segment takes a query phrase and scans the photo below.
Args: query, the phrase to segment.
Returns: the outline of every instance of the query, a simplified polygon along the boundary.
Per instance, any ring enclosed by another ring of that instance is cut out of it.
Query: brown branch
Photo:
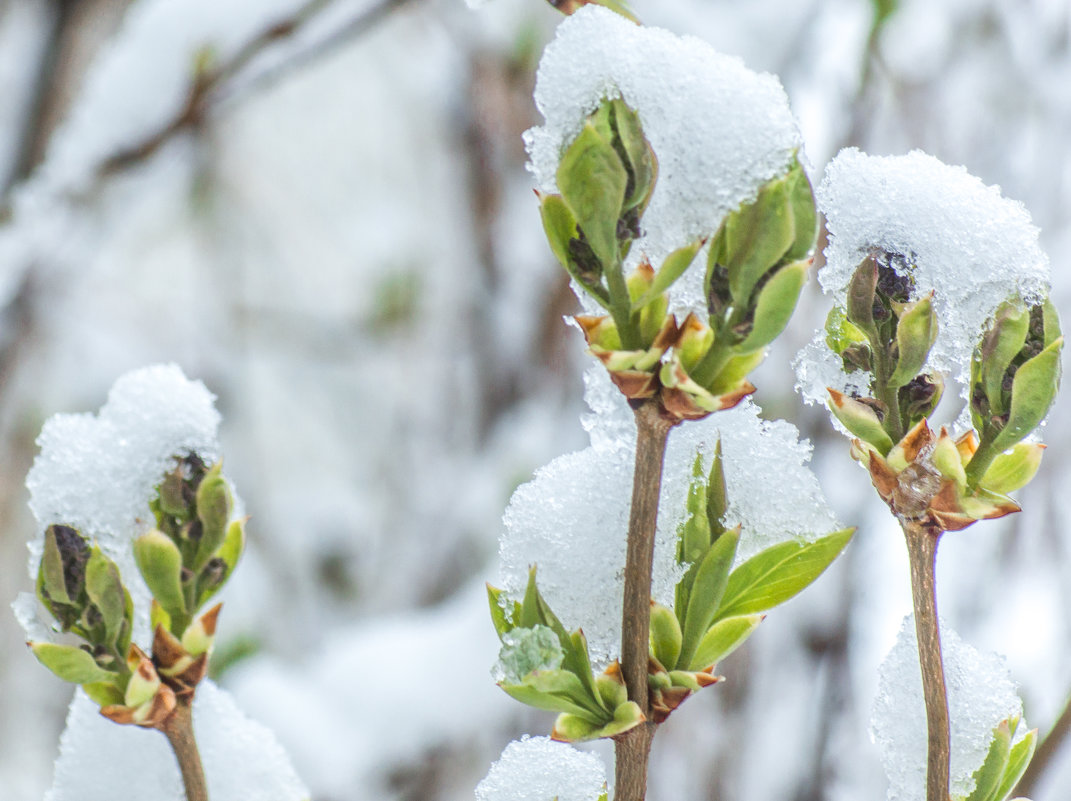
[[[943,664],[936,601],[935,563],[938,543],[942,532],[918,521],[902,520],[901,524],[904,532],[909,556],[914,613],[925,705],[927,716],[928,750],[927,771],[927,801],[949,801],[950,731],[948,703]]]
[[[622,627],[621,664],[629,699],[638,704],[644,715],[648,715],[648,676],[650,603],[653,555],[665,449],[669,432],[674,423],[662,416],[660,403],[651,399],[635,410],[637,437],[625,573]],[[642,723],[616,739],[615,801],[643,801],[646,794],[648,757],[655,728],[653,723]]]
[[[179,699],[174,710],[160,728],[167,738],[176,757],[184,784],[187,801],[208,801],[207,784],[200,756],[194,735],[192,716],[192,699]]]

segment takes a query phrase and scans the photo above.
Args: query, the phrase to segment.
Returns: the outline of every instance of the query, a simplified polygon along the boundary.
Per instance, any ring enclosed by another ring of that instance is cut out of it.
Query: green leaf
[[[38,660],[62,680],[77,684],[118,681],[119,674],[102,669],[89,653],[77,647],[44,642],[29,643],[31,649]]]
[[[755,309],[753,327],[744,340],[735,346],[735,350],[741,353],[747,353],[766,346],[784,331],[795,309],[810,266],[810,261],[796,261],[777,270],[760,291]]]
[[[682,665],[690,664],[700,640],[710,626],[727,586],[730,571],[739,541],[740,532],[738,528],[726,532],[713,543],[704,556],[696,573],[689,597],[687,609],[682,624],[683,640],[677,664]]]
[[[117,685],[110,682],[94,682],[90,683],[82,684],[82,688],[90,698],[101,707],[116,704],[122,705],[125,701],[124,693]]]
[[[496,631],[500,639],[506,633],[514,629],[514,627],[502,603],[502,599],[503,591],[489,584],[486,584],[488,595],[491,618]],[[516,615],[519,605],[514,602],[514,615]]]
[[[784,260],[790,262],[805,259],[814,248],[818,232],[818,221],[811,182],[797,159],[789,173],[789,200],[794,230],[794,240],[792,245],[784,255]]]
[[[623,203],[628,176],[624,165],[611,144],[588,122],[562,156],[556,175],[558,188],[592,249],[607,270],[618,264],[617,226]]]
[[[868,256],[859,266],[853,274],[848,286],[847,305],[846,311],[848,320],[865,334],[873,347],[880,345],[877,328],[873,316],[873,307],[877,284],[878,266],[874,258]]]
[[[566,695],[558,695],[545,692],[526,682],[521,684],[498,684],[512,698],[539,710],[567,713],[581,718],[597,726],[604,725],[608,718],[603,712],[596,713],[575,701]],[[565,671],[560,671],[568,675],[573,675]]]
[[[1011,749],[1005,771],[994,797],[998,801],[1002,801],[1009,797],[1025,773],[1034,754],[1037,743],[1037,729],[1030,731],[1017,743]]]
[[[1002,385],[1006,371],[1025,343],[1029,330],[1029,311],[1016,301],[1006,301],[995,312],[991,326],[984,336],[974,356],[980,367],[980,377],[985,395],[990,404],[992,414],[1005,413]]]
[[[46,529],[44,548],[39,571],[43,586],[52,601],[69,605],[75,601],[68,596],[64,574],[63,559],[58,544],[54,526],[50,526]]]
[[[709,668],[730,654],[746,641],[765,616],[761,614],[753,614],[725,618],[717,622],[709,629],[701,640],[691,661],[685,668],[689,670],[697,671]]]
[[[601,725],[595,724],[579,716],[568,714],[560,715],[555,722],[552,734],[553,739],[568,742],[575,742],[607,737],[614,737],[644,722],[644,717],[637,704],[630,701],[616,708],[613,720]]]
[[[631,191],[624,204],[624,209],[631,209],[635,207],[645,208],[653,190],[657,171],[656,160],[643,131],[639,115],[622,100],[618,98],[610,102],[613,127],[621,147],[620,153],[625,161],[627,169],[631,174]]]
[[[1012,388],[1012,396],[1008,422],[994,440],[993,447],[998,453],[1008,449],[1029,434],[1041,423],[1052,404],[1059,386],[1060,366],[1060,357],[1063,341],[1061,336],[1035,356],[1022,364],[1015,373]]]
[[[778,263],[793,244],[795,237],[795,227],[790,209],[789,188],[787,175],[767,183],[761,188],[755,201],[744,204],[727,218],[724,230],[726,263],[729,273],[730,291],[736,303],[749,306],[753,289],[763,275]]]
[[[114,643],[125,614],[127,594],[120,577],[118,569],[114,563],[104,555],[99,547],[94,547],[91,551],[86,570],[86,590],[91,601],[101,613],[105,627],[106,636],[105,642],[110,645]]]
[[[723,520],[728,504],[720,435],[716,441],[710,470],[708,474],[706,484],[705,511],[709,528],[711,540],[716,539],[722,535],[725,531]]]
[[[913,380],[922,370],[938,333],[937,317],[933,307],[932,296],[924,297],[913,303],[907,304],[898,322],[896,333],[899,354],[896,368],[886,386],[898,388]]]
[[[852,434],[875,447],[883,455],[887,455],[893,447],[893,443],[873,408],[832,388],[826,388],[830,396],[828,406],[835,417]]]
[[[553,695],[567,699],[584,709],[596,720],[608,720],[612,713],[604,707],[600,696],[591,694],[588,689],[573,672],[565,669],[535,671],[526,676],[522,683],[548,695]]]
[[[234,520],[228,525],[226,536],[218,552],[218,556],[223,560],[227,567],[228,577],[234,569],[244,550],[245,539],[244,520]]]
[[[661,604],[653,603],[651,608],[650,627],[650,645],[652,654],[667,670],[676,667],[682,644],[682,632],[680,624],[674,612]]]
[[[965,801],[994,801],[996,792],[1003,776],[1009,759],[1011,744],[1011,733],[1009,729],[1008,721],[1003,721],[993,732],[994,737],[986,757],[982,764],[973,775],[975,782],[975,788]]]
[[[715,618],[718,622],[726,618],[763,612],[793,597],[819,577],[849,542],[855,530],[849,527],[811,542],[785,542],[764,550],[737,567],[730,576]]]
[[[156,530],[145,533],[136,539],[133,547],[135,560],[141,573],[154,597],[171,617],[184,617],[187,612],[181,583],[182,567],[182,558],[179,549],[171,539],[161,532]]]
[[[669,288],[688,268],[693,262],[705,240],[699,239],[688,245],[672,252],[666,258],[657,272],[651,285],[641,297],[632,303],[632,312],[638,311],[643,308]]]

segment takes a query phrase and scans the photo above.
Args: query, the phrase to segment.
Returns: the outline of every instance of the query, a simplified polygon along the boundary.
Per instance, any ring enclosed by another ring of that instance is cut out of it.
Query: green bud
[[[612,710],[627,702],[627,689],[621,680],[603,673],[595,678],[596,689],[603,704],[607,709]]]
[[[736,305],[750,306],[752,291],[764,274],[779,263],[795,242],[795,226],[791,210],[789,177],[783,176],[764,184],[753,202],[743,204],[727,216],[715,236],[717,247],[712,247],[711,258],[717,253],[728,270],[729,286],[732,299]],[[707,285],[711,283],[713,263],[709,263]]]
[[[993,448],[999,451],[1006,450],[1032,432],[1043,420],[1054,400],[1059,384],[1061,366],[1060,357],[1063,341],[1060,336],[1037,355],[1022,364],[1016,372],[1012,383],[1010,409],[1007,420],[994,440]]]
[[[883,427],[882,422],[874,408],[834,389],[827,388],[830,395],[829,408],[834,415],[849,432],[876,448],[883,455],[888,454],[893,446],[892,439]]]
[[[712,540],[717,538],[726,531],[723,520],[728,504],[721,441],[720,436],[716,442],[710,471],[707,478],[706,489],[706,515]]]
[[[818,231],[818,217],[813,194],[813,189],[809,179],[799,162],[795,160],[789,174],[789,200],[795,232],[795,238],[792,245],[784,255],[784,260],[791,262],[806,259],[814,249]]]
[[[901,387],[915,378],[921,371],[937,336],[938,326],[931,295],[903,306],[896,330],[898,353],[897,367],[888,381],[888,387]]]
[[[618,226],[629,176],[625,166],[605,131],[599,131],[600,118],[586,122],[580,133],[563,154],[556,174],[558,187],[565,202],[575,217],[579,232],[602,264],[604,270],[619,263]]]
[[[36,658],[59,678],[65,681],[78,684],[101,682],[114,682],[119,679],[119,675],[101,668],[91,654],[85,650],[72,646],[43,642],[29,643],[29,645]]]
[[[182,585],[182,556],[177,546],[168,536],[159,531],[154,530],[142,535],[135,540],[133,548],[136,563],[148,587],[162,608],[173,618],[185,616],[187,612]]]
[[[779,269],[772,275],[759,292],[750,332],[734,349],[741,353],[747,353],[765,347],[784,331],[794,311],[807,276],[810,260],[793,262]]]
[[[79,532],[71,527],[60,525],[50,525],[46,531],[43,555],[40,568],[41,584],[50,599],[63,604],[78,604],[84,588],[86,567],[90,552],[89,545]]]
[[[981,416],[1000,415],[1006,413],[1004,382],[1006,372],[1025,344],[1029,330],[1030,312],[1018,301],[1005,301],[996,311],[989,327],[975,352],[972,362],[972,383],[979,383],[987,405],[977,408]],[[980,431],[984,424],[977,426]]]
[[[1039,468],[1045,446],[1039,443],[1021,443],[1016,444],[1010,451],[1002,453],[995,458],[979,482],[979,487],[1000,494],[1007,494],[1021,488],[1031,481]]]
[[[700,641],[693,657],[686,669],[694,671],[709,669],[744,643],[766,616],[762,614],[747,615],[728,617],[718,621],[710,627]]]
[[[878,266],[875,256],[871,255],[864,259],[853,274],[848,286],[846,313],[847,320],[860,330],[872,344],[878,341],[878,333],[873,314],[878,278]]]
[[[190,656],[197,656],[210,651],[214,643],[214,636],[216,631],[218,616],[223,604],[216,604],[213,608],[199,617],[190,625],[186,629],[181,638],[181,645]]]
[[[956,486],[962,490],[965,486],[967,480],[960,452],[955,443],[943,427],[930,455],[930,461],[942,476],[955,482]]]
[[[137,707],[151,700],[159,689],[162,682],[151,661],[144,655],[132,650],[132,654],[136,657],[132,660],[128,659],[128,663],[132,671],[123,699],[124,704],[131,707]]]
[[[132,607],[129,594],[123,585],[117,566],[95,546],[91,551],[86,569],[86,588],[89,599],[100,613],[105,631],[103,642],[108,645],[114,645],[120,633],[124,620],[129,631],[131,625]]]
[[[665,668],[671,670],[676,667],[682,644],[682,633],[679,621],[673,611],[660,604],[652,603],[650,622],[650,645],[652,654]]]
[[[192,571],[199,571],[216,552],[224,542],[233,504],[232,496],[228,485],[221,473],[221,463],[216,463],[199,483],[196,493],[196,506],[198,519],[201,525],[201,532],[195,560],[189,566]]]

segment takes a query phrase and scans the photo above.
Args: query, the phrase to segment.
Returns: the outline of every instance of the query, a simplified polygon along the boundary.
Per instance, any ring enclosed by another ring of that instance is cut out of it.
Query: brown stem
[[[193,728],[191,701],[180,699],[175,708],[161,727],[171,746],[179,765],[185,789],[187,801],[208,801],[208,791],[204,772],[198,748],[195,740]]]
[[[622,628],[621,665],[629,699],[637,703],[644,715],[648,715],[648,675],[650,600],[653,556],[664,456],[668,434],[675,422],[662,416],[658,401],[647,401],[635,411],[637,438],[625,574]],[[643,801],[646,794],[648,759],[655,726],[645,722],[617,738],[615,760],[615,801]]]
[[[935,564],[937,548],[941,531],[918,521],[901,521],[907,544],[910,566],[914,613],[924,696],[927,716],[928,744],[927,779],[927,801],[949,801],[950,725],[936,602]]]

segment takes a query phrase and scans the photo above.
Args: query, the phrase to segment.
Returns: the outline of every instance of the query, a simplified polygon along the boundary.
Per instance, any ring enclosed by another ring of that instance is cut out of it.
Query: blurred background
[[[543,239],[520,135],[539,121],[531,100],[536,63],[560,16],[542,0],[495,0],[476,10],[449,0],[0,0],[0,601],[30,588],[24,543],[34,530],[24,483],[43,419],[58,411],[97,410],[117,375],[150,362],[176,362],[219,396],[226,467],[252,515],[248,555],[228,588],[217,656],[219,679],[248,713],[274,729],[317,801],[462,801],[512,737],[549,731],[550,719],[508,699],[489,678],[498,647],[487,614],[482,582],[494,579],[501,514],[514,488],[557,454],[583,447],[581,377],[588,360],[579,334],[562,322],[576,304]],[[967,169],[1029,207],[1053,263],[1055,300],[1071,319],[1071,6],[1063,0],[634,0],[644,22],[695,35],[756,68],[779,74],[800,122],[814,179],[841,146],[894,155],[917,147]],[[770,617],[748,645],[718,667],[730,680],[688,701],[655,740],[652,801],[882,799],[886,782],[868,731],[878,666],[911,604],[899,532],[821,410],[800,407],[788,362],[823,320],[828,305],[811,285],[792,324],[755,380],[765,414],[792,420],[815,445],[814,468],[842,521],[860,528],[845,556],[814,587]],[[1024,513],[946,537],[938,563],[941,614],[973,646],[1006,654],[1031,725],[1050,730],[1071,694],[1071,545],[1062,494],[1071,483],[1071,405],[1063,397],[1050,416],[1043,473],[1020,496]],[[35,663],[11,614],[0,614],[0,800],[37,801],[49,787],[70,690]],[[1071,775],[1071,745],[1055,749],[1031,794],[1035,801],[1063,800]]]

